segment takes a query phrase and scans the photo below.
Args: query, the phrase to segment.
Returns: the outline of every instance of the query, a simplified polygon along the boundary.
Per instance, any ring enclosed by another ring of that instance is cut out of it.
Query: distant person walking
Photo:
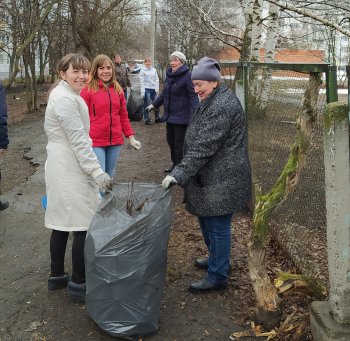
[[[151,118],[149,116],[149,112],[147,108],[152,102],[155,98],[159,91],[159,78],[156,69],[152,66],[150,58],[145,58],[143,66],[141,67],[140,74],[141,95],[144,100],[144,112],[143,114],[144,122],[147,126],[152,124]],[[159,111],[157,111],[155,115],[155,122],[158,123],[160,122],[159,115]]]
[[[183,148],[185,132],[193,114],[199,106],[199,100],[197,95],[194,91],[193,84],[191,80],[191,72],[186,64],[186,58],[184,54],[178,51],[174,51],[170,57],[170,66],[166,72],[166,77],[163,90],[160,94],[146,110],[158,109],[162,104],[164,107],[164,114],[161,120],[167,122],[166,129],[166,137],[170,150],[172,165],[164,171],[170,173],[174,166],[180,163],[183,157]]]
[[[6,91],[2,83],[0,81],[0,157],[5,153],[9,143],[8,133],[7,118],[8,118],[7,113]],[[0,201],[0,210],[4,210],[4,209],[8,208],[9,204],[7,201]],[[1,168],[0,170],[0,195],[1,193]]]
[[[128,76],[128,71],[126,67],[122,62],[122,58],[121,58],[120,54],[116,53],[114,56],[115,68],[115,76],[117,81],[120,85],[124,92],[124,95],[126,100],[128,99],[128,95],[127,88],[131,88],[131,84],[130,80]]]
[[[109,175],[104,172],[92,148],[92,142],[89,136],[90,123],[87,105],[79,95],[87,80],[90,63],[88,59],[79,54],[68,54],[62,58],[58,64],[57,70],[61,79],[50,93],[45,114],[44,128],[48,139],[47,149],[47,160],[45,164],[45,176],[47,199],[47,205],[45,215],[45,226],[52,230],[50,242],[51,266],[51,272],[48,282],[48,290],[62,289],[68,285],[68,292],[71,297],[81,301],[85,300],[86,289],[85,278],[84,248],[86,232],[101,200],[99,189],[103,192],[112,188],[112,180]],[[74,237],[72,248],[72,274],[71,279],[65,271],[65,253],[69,232],[73,232]]]
[[[124,142],[124,136],[128,139],[131,146],[135,149],[141,149],[141,143],[135,139],[133,130],[130,124],[126,107],[126,102],[122,88],[116,80],[114,66],[110,58],[106,55],[100,54],[94,58],[92,65],[88,82],[79,95],[85,100],[89,110],[90,124],[90,135],[93,145],[93,149],[97,156],[103,170],[106,171],[113,179],[118,159]]]

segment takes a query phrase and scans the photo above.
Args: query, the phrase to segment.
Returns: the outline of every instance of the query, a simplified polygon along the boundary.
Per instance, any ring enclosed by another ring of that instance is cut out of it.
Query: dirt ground
[[[44,105],[39,112],[29,114],[25,113],[24,93],[19,91],[8,94],[10,145],[8,151],[1,159],[2,181],[2,198],[10,201],[10,208],[0,212],[0,258],[2,273],[0,280],[0,340],[116,340],[97,327],[87,314],[84,305],[72,302],[64,290],[47,292],[47,280],[49,272],[49,254],[48,250],[49,232],[43,226],[44,212],[40,206],[40,197],[45,192],[43,166],[45,159],[45,149],[46,139],[43,131]],[[162,341],[229,340],[231,333],[241,330],[249,330],[254,320],[255,297],[248,274],[246,246],[250,233],[250,216],[247,212],[236,215],[232,224],[233,238],[230,276],[228,289],[220,292],[194,295],[187,290],[191,282],[200,279],[205,273],[193,266],[194,259],[206,255],[206,250],[195,218],[186,212],[182,203],[182,189],[175,186],[172,190],[173,200],[173,223],[170,236],[167,271],[158,332],[145,339]],[[132,122],[137,138],[142,144],[142,151],[134,151],[126,144],[123,149],[117,170],[117,182],[135,181],[160,183],[164,176],[163,170],[170,164],[169,151],[165,139],[165,124],[147,126],[140,122]],[[309,325],[309,308],[312,298],[304,294],[294,292],[283,296],[283,320],[290,318],[288,325],[293,327],[290,331],[279,334],[273,340],[312,340]],[[272,281],[279,271],[297,272],[295,267],[271,241],[267,254],[269,275]],[[46,93],[43,87],[40,95],[41,103],[45,103]],[[68,250],[67,272],[70,270],[70,259]],[[240,340],[252,340],[252,336]]]

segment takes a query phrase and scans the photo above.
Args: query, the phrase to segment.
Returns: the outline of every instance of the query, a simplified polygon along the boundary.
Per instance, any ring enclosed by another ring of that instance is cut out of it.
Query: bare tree
[[[333,0],[323,1],[304,1],[300,0],[290,1],[288,3],[282,3],[278,0],[265,0],[268,2],[274,4],[284,10],[289,12],[313,19],[314,20],[321,23],[325,26],[330,27],[350,37],[350,30],[346,29],[345,26],[349,26],[350,16],[350,3],[347,1],[337,1]],[[333,18],[336,18],[337,22],[329,19],[325,18],[325,13],[332,13]],[[295,6],[289,4],[294,2]]]
[[[13,6],[7,8],[8,12],[11,16],[11,20],[17,24],[16,28],[13,35],[12,45],[13,63],[13,69],[7,86],[10,87],[15,79],[19,70],[18,66],[20,59],[27,48],[27,61],[30,55],[28,50],[35,39],[38,32],[43,25],[46,18],[54,5],[55,1],[47,2],[45,1],[42,5],[38,1],[31,3],[28,1],[24,1],[21,7],[17,7],[18,1],[12,1],[8,4]],[[28,12],[21,9],[29,6],[30,8]],[[35,60],[31,61],[35,68]],[[13,49],[15,45],[16,49]],[[33,76],[35,79],[35,73]]]
[[[82,0],[69,0],[69,5],[71,17],[72,30],[72,34],[75,47],[75,51],[80,51],[84,53],[89,57],[92,57],[99,53],[111,54],[116,48],[122,48],[126,45],[128,34],[132,32],[133,27],[130,23],[131,19],[141,15],[143,10],[142,3],[140,4],[135,1],[127,0],[116,0],[107,2],[103,2],[99,0],[90,1]]]

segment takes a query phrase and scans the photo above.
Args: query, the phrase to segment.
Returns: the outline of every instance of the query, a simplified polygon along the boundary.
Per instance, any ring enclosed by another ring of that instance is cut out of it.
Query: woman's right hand
[[[111,177],[106,173],[102,173],[95,178],[95,182],[96,182],[100,190],[100,191],[104,192],[112,190],[113,185],[113,181]]]

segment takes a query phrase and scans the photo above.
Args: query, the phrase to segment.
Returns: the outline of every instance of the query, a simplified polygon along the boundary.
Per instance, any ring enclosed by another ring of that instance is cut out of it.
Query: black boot
[[[74,282],[70,280],[68,283],[68,295],[74,300],[78,302],[85,302],[86,290],[86,283],[82,283],[80,284]]]
[[[192,283],[189,288],[190,291],[194,293],[206,292],[213,291],[222,290],[226,288],[227,286],[227,282],[214,283],[208,280],[207,277],[206,277],[201,280],[197,282]]]
[[[198,258],[197,260],[196,258],[194,264],[197,268],[207,270],[209,266],[208,258]],[[232,268],[231,269],[231,265],[230,263],[229,269],[229,273],[231,272]]]
[[[66,272],[64,275],[60,276],[50,276],[48,280],[48,290],[55,290],[65,288],[67,287],[69,280],[69,276]]]
[[[208,262],[208,258],[199,258],[195,260],[194,264],[197,268],[202,269],[208,269],[209,265]]]
[[[9,207],[9,203],[6,201],[0,201],[0,210],[4,210]]]

